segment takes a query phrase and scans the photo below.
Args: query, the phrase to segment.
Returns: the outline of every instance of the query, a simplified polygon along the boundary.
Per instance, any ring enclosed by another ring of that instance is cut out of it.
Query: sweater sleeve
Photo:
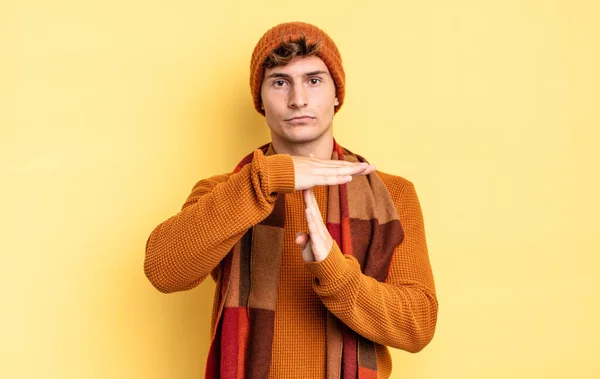
[[[261,150],[255,150],[252,162],[241,169],[238,173],[215,176],[198,182],[195,186],[179,213],[158,225],[151,233],[146,243],[144,271],[150,282],[160,291],[166,293],[191,289],[199,285],[221,261],[247,230],[267,217],[272,212],[278,192],[294,192],[294,172],[293,161],[289,155],[280,154],[264,156]]]
[[[405,233],[404,240],[395,250],[388,277],[384,283],[362,274],[358,261],[354,257],[342,254],[339,247],[335,242],[329,255],[321,262],[306,263],[307,268],[315,277],[313,288],[328,309],[345,324],[359,334],[377,343],[412,352],[419,352],[433,339],[437,318],[438,304],[436,299],[434,282],[427,251],[422,213],[413,184],[405,180],[398,197],[391,192]]]

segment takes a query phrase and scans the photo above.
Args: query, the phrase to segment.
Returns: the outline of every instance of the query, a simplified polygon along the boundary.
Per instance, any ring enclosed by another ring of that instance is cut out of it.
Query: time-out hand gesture
[[[303,190],[303,195],[306,208],[305,215],[307,222],[309,234],[302,232],[296,233],[295,241],[302,249],[302,257],[305,262],[319,262],[325,259],[328,255],[333,245],[333,240],[322,219],[320,211],[318,207],[315,195],[311,189]]]
[[[357,163],[340,160],[327,160],[309,157],[292,156],[295,174],[295,190],[305,190],[320,185],[337,185],[350,182],[353,175],[367,175],[376,170],[375,166],[367,163]]]

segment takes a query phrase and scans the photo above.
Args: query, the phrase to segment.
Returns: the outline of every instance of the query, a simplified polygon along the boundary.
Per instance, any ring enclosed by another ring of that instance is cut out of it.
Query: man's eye
[[[285,81],[281,80],[277,80],[279,81],[275,81],[274,84],[277,87],[281,87],[285,85]]]
[[[311,78],[310,80],[310,84],[316,85],[317,84],[320,82],[320,79],[316,78]]]

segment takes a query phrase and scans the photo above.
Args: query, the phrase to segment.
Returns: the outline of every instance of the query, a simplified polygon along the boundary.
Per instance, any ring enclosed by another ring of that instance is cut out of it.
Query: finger
[[[304,191],[304,200],[306,208],[305,212],[306,214],[308,228],[311,235],[318,233],[318,222],[321,221],[320,213],[313,191],[309,189]]]
[[[307,223],[308,231],[309,235],[312,236],[316,235],[316,232],[314,222],[314,217],[310,208],[306,208],[305,211],[305,215]]]
[[[352,163],[349,165],[334,165],[322,167],[313,167],[311,171],[315,174],[328,175],[333,176],[354,175],[367,169],[369,165],[365,163]]]
[[[360,165],[364,165],[369,166],[368,162],[352,162],[344,160],[332,159],[326,159],[316,158],[313,153],[309,153],[308,158],[309,159],[298,156],[294,156],[293,158],[303,161],[306,163],[319,167],[350,167]]]
[[[321,177],[321,181],[323,184],[321,185],[325,185],[330,186],[344,184],[349,182],[352,181],[352,176],[324,176],[326,177]]]
[[[349,182],[352,180],[352,176],[348,175],[349,176],[318,176],[315,180],[315,185],[323,185],[330,186],[344,184]]]
[[[312,207],[306,209],[306,215],[307,223],[309,231],[309,242],[307,242],[311,244],[311,249],[313,256],[322,256],[327,253],[330,248],[331,247],[327,247],[327,237],[323,234],[325,233],[320,230],[323,223],[320,215],[316,217],[313,211],[314,207],[310,206]]]
[[[315,222],[317,230],[323,241],[325,239],[327,231],[326,226],[324,222],[321,214],[320,209],[318,206],[317,200],[313,192],[311,195],[311,199],[313,206],[313,213],[316,220]]]
[[[353,166],[360,165],[360,162],[352,162],[341,160],[331,160],[315,158],[312,158],[308,161],[315,166],[320,167],[349,167]]]
[[[295,239],[295,243],[299,245],[300,245],[301,248],[304,248],[306,245],[308,241],[309,237],[306,232],[300,232],[296,234]]]
[[[364,166],[361,171],[355,174],[356,175],[367,175],[374,171],[376,169],[374,165],[369,164],[365,162],[363,162],[364,164]]]
[[[316,176],[320,176],[324,178],[320,180],[323,181],[327,184],[333,185],[340,180],[346,181],[352,180],[347,177],[362,175],[364,168],[360,168],[358,169],[340,169],[316,170],[312,173]]]
[[[312,215],[312,207],[314,206],[312,202],[312,195],[314,195],[314,194],[311,188],[307,190],[303,191],[303,198],[306,210],[311,212]]]
[[[315,212],[320,214],[320,213],[316,199],[316,198],[312,189],[308,189],[303,192],[304,198],[304,200],[306,207],[312,211],[317,211]]]
[[[376,169],[375,165],[367,163],[368,162],[363,162],[364,164],[364,169],[361,171],[355,174],[356,175],[367,175],[375,171]]]
[[[312,234],[316,234],[323,238],[324,238],[324,232],[325,226],[323,222],[322,218],[314,192],[312,190],[308,191],[305,191],[305,202],[308,212],[310,212],[311,222],[309,229]]]
[[[362,175],[367,175],[372,173],[376,171],[376,166],[371,164],[364,170],[366,171],[362,172]]]
[[[305,206],[306,209],[310,209],[313,205],[312,201],[312,196],[314,196],[312,189],[311,190],[310,188],[303,191],[303,198]]]
[[[304,261],[307,262],[314,262],[315,260],[311,242],[309,238],[306,244],[302,250],[302,256]]]
[[[320,216],[320,212],[316,198],[313,191],[311,190],[309,191],[308,192],[308,200],[314,215],[317,216],[317,215]]]

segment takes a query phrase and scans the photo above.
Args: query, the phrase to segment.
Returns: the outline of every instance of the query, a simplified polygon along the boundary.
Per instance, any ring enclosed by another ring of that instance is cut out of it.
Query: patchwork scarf
[[[216,319],[205,374],[205,378],[268,378],[271,360],[277,292],[280,270],[285,221],[285,194],[279,194],[271,214],[261,222],[248,230],[221,262],[222,268],[218,281]],[[357,259],[364,274],[383,282],[387,277],[395,247],[402,242],[404,234],[393,202],[384,184],[375,172],[365,176],[355,176],[350,183],[328,187],[327,229],[344,254],[353,256]],[[362,337],[346,326],[331,313],[327,312],[326,333],[327,379],[364,379],[377,378],[377,360],[374,342]],[[335,142],[331,159],[364,163],[365,159],[346,150]],[[253,154],[249,154],[237,166],[234,173],[252,161]],[[269,148],[268,144],[259,148],[266,154]]]

